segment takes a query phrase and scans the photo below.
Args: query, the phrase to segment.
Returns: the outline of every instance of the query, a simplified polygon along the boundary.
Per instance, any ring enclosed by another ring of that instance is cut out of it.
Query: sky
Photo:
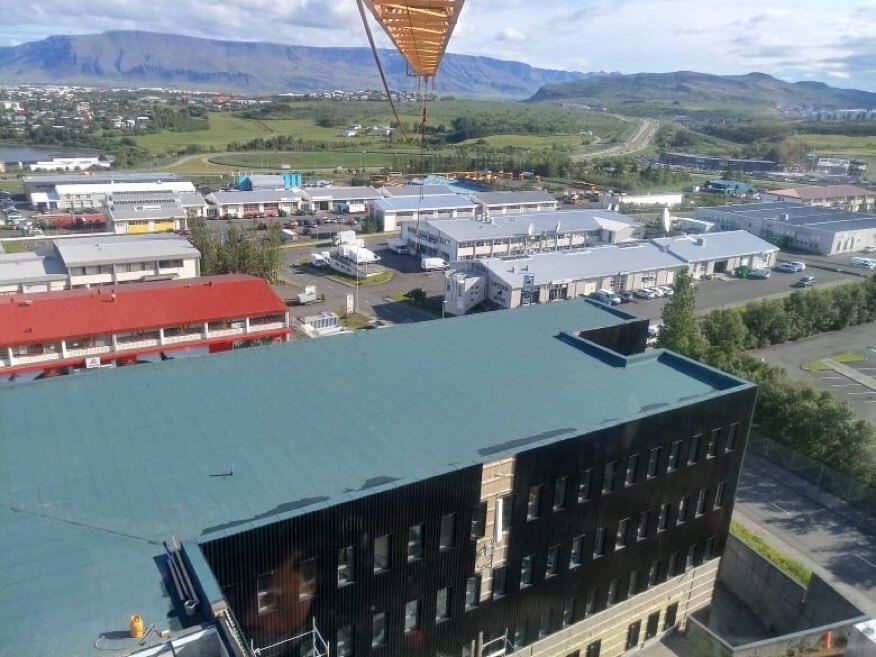
[[[534,66],[578,71],[661,72],[684,70],[721,74],[767,73],[788,81],[819,80],[834,86],[876,91],[876,0],[736,0],[729,2],[681,0],[467,0],[448,51],[522,61]],[[117,29],[136,29],[232,40],[261,41],[314,46],[359,46],[367,43],[355,0],[237,0],[228,3],[211,0],[93,0],[72,3],[68,0],[0,0],[0,45],[14,45],[56,34],[85,34]],[[380,46],[391,46],[378,27]]]

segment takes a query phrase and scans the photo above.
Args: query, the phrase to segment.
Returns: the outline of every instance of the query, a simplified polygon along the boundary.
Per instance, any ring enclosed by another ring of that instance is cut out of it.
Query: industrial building
[[[352,206],[357,209],[349,211],[365,212],[367,202],[383,198],[383,194],[372,186],[348,187],[328,187],[306,187],[300,190],[302,198],[302,206],[306,209],[314,212],[319,211],[340,212],[346,207]]]
[[[301,188],[303,184],[303,178],[301,173],[293,172],[279,174],[257,174],[243,175],[238,177],[237,188],[242,191],[273,191],[290,190]]]
[[[730,171],[744,173],[760,173],[777,171],[777,162],[767,160],[745,159],[672,152],[662,152],[659,157],[659,162],[663,164],[695,169],[711,171]]]
[[[872,212],[876,207],[876,191],[853,185],[841,184],[842,185],[808,186],[763,192],[762,197],[764,201],[776,201],[792,203],[798,203],[803,205],[839,209],[851,212]]]
[[[200,276],[200,253],[188,240],[173,234],[136,236],[98,236],[57,239],[49,250],[16,254],[0,254],[0,295],[52,291],[99,285],[182,278],[194,278]]]
[[[206,198],[208,205],[205,215],[212,218],[246,218],[287,215],[297,212],[302,206],[302,196],[299,189],[289,191],[218,191],[208,194]]]
[[[468,259],[494,257],[583,247],[606,243],[618,243],[634,238],[642,225],[621,213],[605,210],[565,210],[514,215],[478,216],[468,220],[446,220],[406,221],[402,223],[400,237],[407,246],[407,252],[411,254],[440,257],[449,262]]]
[[[477,192],[469,195],[470,200],[477,205],[479,214],[495,215],[528,213],[557,210],[559,205],[557,199],[552,195],[539,191],[500,191],[498,192]]]
[[[405,197],[420,197],[440,195],[448,195],[457,193],[447,185],[441,184],[410,184],[382,187],[380,190],[386,198]]]
[[[851,253],[876,246],[876,216],[791,202],[765,202],[759,203],[697,208],[694,218],[714,223],[721,230],[745,230],[779,246],[786,246],[803,251],[825,255]]]
[[[73,373],[82,369],[121,366],[227,351],[232,349],[287,340],[290,332],[288,310],[285,304],[262,279],[240,275],[226,275],[187,280],[159,281],[10,296],[8,303],[0,304],[0,381],[21,381]]]
[[[139,652],[253,657],[411,655],[564,657],[570,654],[613,657],[657,639],[709,603],[725,543],[756,394],[754,385],[662,349],[643,352],[648,322],[595,303],[576,301],[271,346],[135,368],[104,369],[32,385],[0,388],[0,450],[10,465],[1,480],[0,585],[5,649],[11,654],[85,656],[108,650],[118,657]],[[141,641],[127,637],[130,614],[153,631]],[[366,373],[361,377],[312,375],[337,371]]]
[[[379,222],[382,230],[386,232],[399,229],[403,222],[411,222],[415,223],[430,219],[464,219],[474,217],[478,206],[463,196],[455,194],[412,196],[397,196],[372,200],[367,204],[369,215]]]
[[[54,191],[55,185],[72,184],[92,184],[162,182],[176,182],[180,180],[178,175],[173,173],[148,173],[90,172],[86,174],[37,175],[23,175],[24,190],[30,202],[34,202],[32,193],[46,193]]]
[[[446,310],[453,314],[463,314],[486,299],[503,308],[515,308],[521,305],[544,303],[592,295],[601,288],[618,292],[673,284],[678,271],[686,265],[695,279],[719,273],[730,273],[742,265],[753,269],[773,266],[778,248],[744,231],[734,231],[702,235],[662,238],[582,249],[553,251],[523,255],[477,259],[458,262],[448,274],[445,288]]]
[[[109,182],[105,183],[85,182],[57,184],[48,192],[33,192],[28,195],[31,206],[36,208],[66,210],[101,208],[110,196],[122,194],[135,194],[152,195],[165,193],[196,192],[193,183],[185,181],[163,181],[157,182]]]

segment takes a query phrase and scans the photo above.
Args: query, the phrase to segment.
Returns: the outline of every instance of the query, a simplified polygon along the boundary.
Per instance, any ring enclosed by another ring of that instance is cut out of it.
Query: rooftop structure
[[[876,216],[837,209],[782,202],[765,202],[761,203],[732,205],[697,209],[695,218],[716,223],[723,230],[742,229],[781,246],[785,245],[802,250],[827,255],[860,251],[869,246],[876,246]]]
[[[449,195],[455,193],[449,186],[442,184],[408,184],[400,186],[392,186],[380,188],[384,195],[391,198],[402,197],[420,197],[442,195]]]
[[[478,205],[480,211],[491,214],[507,214],[545,211],[546,210],[557,210],[558,202],[554,196],[540,191],[501,191],[499,192],[478,192],[470,194],[469,198]]]
[[[239,190],[246,191],[266,191],[289,190],[301,187],[303,181],[302,174],[298,173],[286,173],[282,174],[255,174],[240,176],[237,184]]]
[[[474,216],[477,207],[473,202],[462,196],[455,194],[442,194],[423,196],[398,196],[373,200],[368,203],[369,214],[381,223],[383,231],[392,231],[398,229],[400,223],[406,221],[415,222],[419,220],[441,218],[469,218]]]

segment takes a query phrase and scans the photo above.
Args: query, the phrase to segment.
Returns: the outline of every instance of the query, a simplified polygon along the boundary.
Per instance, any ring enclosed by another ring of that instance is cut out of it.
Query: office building
[[[8,654],[92,655],[96,646],[122,656],[213,631],[222,645],[206,654],[271,656],[497,655],[617,657],[685,621],[687,615],[709,603],[728,528],[756,392],[753,385],[662,349],[643,352],[648,322],[585,300],[432,322],[138,367],[101,370],[39,384],[0,388],[0,448],[7,466],[0,484],[1,611]],[[126,637],[131,613],[168,635],[150,634],[146,646]]]

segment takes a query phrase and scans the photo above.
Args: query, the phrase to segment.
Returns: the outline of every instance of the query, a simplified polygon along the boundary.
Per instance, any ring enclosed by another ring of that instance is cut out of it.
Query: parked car
[[[876,269],[876,259],[860,257],[852,257],[850,261],[851,266],[863,267],[870,270]]]
[[[618,293],[618,297],[620,298],[622,303],[626,303],[632,301],[634,297],[632,292],[628,291],[622,291]]]
[[[801,278],[793,284],[796,287],[804,288],[813,286],[815,282],[815,277],[811,275],[801,276]]]
[[[643,289],[639,289],[634,292],[634,295],[639,298],[646,299],[653,299],[657,296],[655,292],[649,289]]]
[[[663,294],[661,296],[670,297],[674,295],[674,291],[671,287],[665,286],[661,286],[656,289],[660,290]]]
[[[805,263],[801,262],[785,262],[775,267],[776,271],[786,272],[791,273],[796,273],[804,271],[806,267]]]
[[[765,279],[769,278],[771,274],[771,270],[764,268],[756,269],[751,271],[748,277],[752,279]]]
[[[656,287],[648,288],[654,293],[656,297],[661,298],[667,295],[658,287],[654,286]]]

